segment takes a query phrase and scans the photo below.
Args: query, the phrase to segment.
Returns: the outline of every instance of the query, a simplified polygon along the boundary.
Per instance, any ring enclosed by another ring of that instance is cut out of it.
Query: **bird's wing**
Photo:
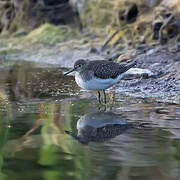
[[[109,78],[113,78],[113,79],[117,77],[119,75],[125,72],[135,65],[134,63],[129,64],[131,65],[126,65],[120,64],[110,61],[105,61],[101,60],[103,61],[96,61],[96,63],[93,63],[93,61],[89,63],[89,67],[88,68],[92,70],[93,68],[94,72],[94,75],[99,78],[104,79]]]

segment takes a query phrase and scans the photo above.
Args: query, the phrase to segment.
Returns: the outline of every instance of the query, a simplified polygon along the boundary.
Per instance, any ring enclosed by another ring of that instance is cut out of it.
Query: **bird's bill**
[[[70,70],[65,73],[64,72],[64,76],[65,76],[69,74],[75,70],[76,69],[72,69]]]

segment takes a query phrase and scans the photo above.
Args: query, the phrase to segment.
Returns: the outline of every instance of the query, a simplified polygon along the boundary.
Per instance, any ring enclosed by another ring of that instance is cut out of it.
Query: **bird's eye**
[[[82,66],[82,64],[78,64],[74,67],[77,68],[81,68]]]

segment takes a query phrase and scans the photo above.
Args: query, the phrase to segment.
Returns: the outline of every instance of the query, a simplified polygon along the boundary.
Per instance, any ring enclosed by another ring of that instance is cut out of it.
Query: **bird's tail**
[[[129,69],[133,67],[138,63],[135,61],[129,64],[124,67],[125,68],[125,72],[129,70]]]

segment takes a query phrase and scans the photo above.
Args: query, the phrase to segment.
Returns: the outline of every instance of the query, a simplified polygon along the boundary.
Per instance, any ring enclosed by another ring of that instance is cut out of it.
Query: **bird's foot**
[[[115,101],[115,93],[113,92],[114,93],[109,93],[109,100],[110,104],[113,104]]]

